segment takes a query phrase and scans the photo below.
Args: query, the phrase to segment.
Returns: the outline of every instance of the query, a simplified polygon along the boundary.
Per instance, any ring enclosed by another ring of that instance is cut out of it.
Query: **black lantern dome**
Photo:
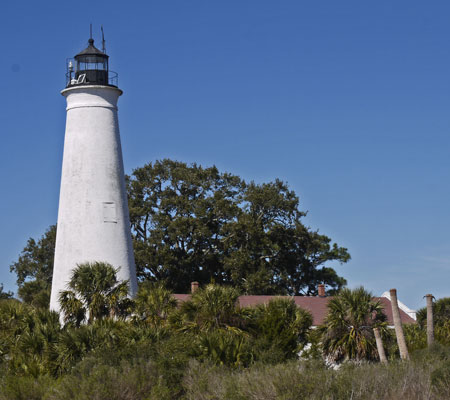
[[[68,64],[68,81],[67,86],[92,85],[100,85],[117,87],[117,74],[109,70],[108,61],[109,57],[105,52],[100,50],[94,46],[94,39],[90,38],[88,42],[88,47],[79,53],[74,57],[75,67],[70,60]]]

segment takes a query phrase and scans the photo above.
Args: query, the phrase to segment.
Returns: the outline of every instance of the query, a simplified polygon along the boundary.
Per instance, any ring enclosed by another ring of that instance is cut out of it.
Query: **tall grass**
[[[241,371],[231,370],[221,367],[213,366],[192,361],[184,377],[183,385],[186,391],[185,398],[191,400],[213,400],[217,399],[238,400],[289,400],[314,399],[346,400],[350,399],[385,400],[403,399],[412,400],[432,399],[438,400],[450,399],[450,350],[438,346],[434,350],[421,352],[410,362],[394,361],[385,366],[377,363],[349,364],[344,365],[338,370],[328,369],[319,361],[293,361],[272,366],[268,365],[257,365]]]
[[[392,361],[387,365],[376,363],[346,363],[336,370],[329,368],[320,360],[291,361],[273,365],[257,363],[248,368],[232,368],[215,364],[209,361],[202,362],[192,358],[188,360],[184,355],[179,359],[180,348],[171,346],[157,350],[133,352],[132,358],[115,355],[92,354],[80,362],[68,373],[57,379],[46,376],[35,378],[28,376],[6,375],[0,376],[0,400],[61,400],[65,399],[84,400],[170,400],[175,399],[198,400],[346,400],[350,399],[387,400],[401,399],[410,400],[446,400],[450,398],[450,348],[438,345],[433,348],[414,352],[411,361]]]

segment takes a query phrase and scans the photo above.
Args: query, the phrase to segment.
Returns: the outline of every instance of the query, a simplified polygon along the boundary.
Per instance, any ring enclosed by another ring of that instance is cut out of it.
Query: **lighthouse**
[[[51,310],[60,311],[59,298],[60,291],[66,290],[73,271],[79,264],[89,262],[106,262],[118,269],[118,280],[129,280],[130,296],[135,295],[137,288],[137,284],[131,234],[118,120],[117,101],[122,92],[118,87],[116,74],[109,70],[109,58],[104,49],[100,50],[94,46],[94,41],[91,36],[88,42],[88,47],[75,56],[73,61],[68,62],[67,81],[66,87],[61,93],[67,100],[67,112],[57,229],[53,277],[50,304]]]

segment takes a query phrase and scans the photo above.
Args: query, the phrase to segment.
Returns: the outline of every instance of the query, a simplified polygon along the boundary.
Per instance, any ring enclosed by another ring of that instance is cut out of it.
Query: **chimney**
[[[196,282],[191,282],[191,293],[193,294],[199,287],[199,283],[195,281]]]
[[[325,285],[323,284],[319,284],[318,287],[318,295],[319,297],[323,297],[327,296],[325,294]]]

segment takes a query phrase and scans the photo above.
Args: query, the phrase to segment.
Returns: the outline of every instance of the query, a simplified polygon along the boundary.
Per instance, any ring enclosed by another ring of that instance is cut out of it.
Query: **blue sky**
[[[2,189],[0,199],[0,282],[13,291],[15,279],[8,269],[30,237],[40,237],[49,225],[56,223],[65,120],[65,100],[59,93],[65,83],[65,60],[86,47],[91,21],[96,39],[100,39],[100,24],[104,26],[111,68],[119,73],[119,86],[125,91],[118,105],[125,167],[128,173],[150,161],[166,157],[211,166],[260,182],[281,178],[300,196],[301,208],[309,212],[304,222],[350,250],[352,261],[336,268],[352,287],[363,285],[377,295],[396,286],[400,299],[414,309],[425,305],[423,295],[450,296],[448,285],[450,278],[450,41],[450,2],[397,1],[393,2],[256,0],[200,1],[159,1],[97,2],[23,1],[3,3],[0,18],[1,61],[0,66],[0,180]]]

